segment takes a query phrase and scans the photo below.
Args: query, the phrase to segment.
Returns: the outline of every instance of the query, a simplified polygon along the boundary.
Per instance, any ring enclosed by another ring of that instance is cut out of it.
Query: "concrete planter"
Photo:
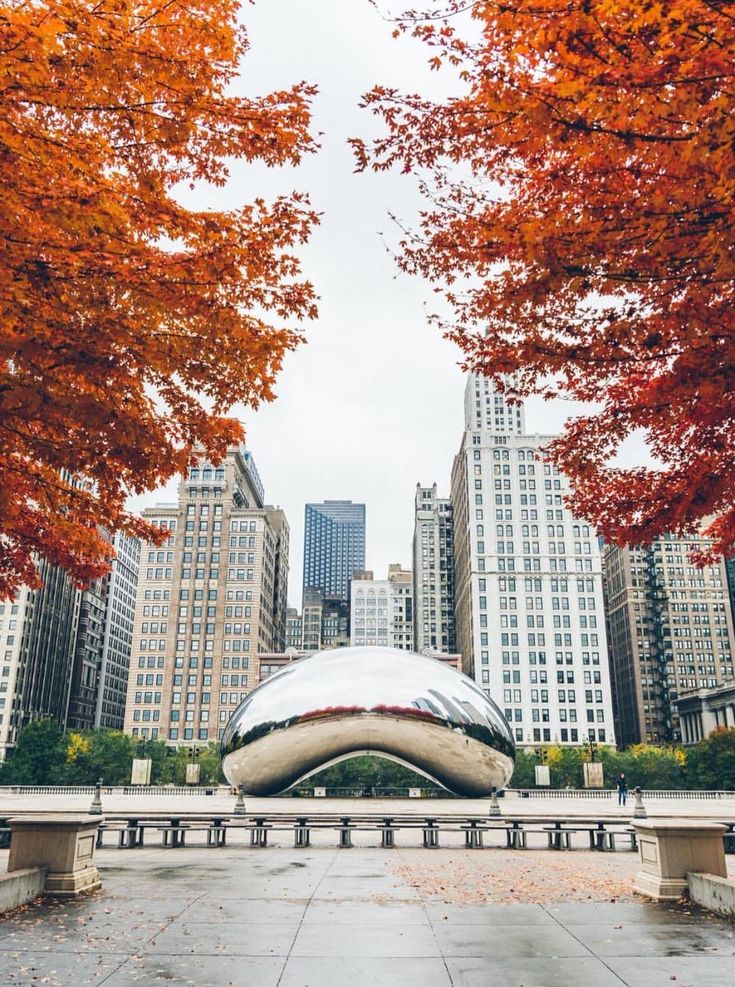
[[[637,835],[641,868],[634,882],[634,891],[658,901],[669,901],[678,899],[686,893],[688,887],[687,872],[700,872],[727,877],[724,849],[723,835],[728,828],[722,824],[667,819],[661,820],[634,821],[634,825]]]
[[[100,876],[94,862],[97,829],[101,821],[100,816],[60,814],[41,817],[20,816],[9,819],[12,835],[8,866],[8,872],[40,867],[48,870],[45,889],[45,893],[62,896],[72,896],[101,887]]]

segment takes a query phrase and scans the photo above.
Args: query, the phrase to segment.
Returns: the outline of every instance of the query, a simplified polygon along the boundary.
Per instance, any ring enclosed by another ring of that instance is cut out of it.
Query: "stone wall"
[[[46,868],[38,867],[33,867],[0,874],[0,914],[11,910],[29,902],[43,893],[46,881],[47,872]]]

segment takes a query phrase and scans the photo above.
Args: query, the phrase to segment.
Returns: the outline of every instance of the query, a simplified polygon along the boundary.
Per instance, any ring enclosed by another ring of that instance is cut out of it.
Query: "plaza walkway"
[[[229,847],[214,851],[195,848],[176,850],[100,851],[98,860],[103,880],[103,891],[79,900],[29,906],[0,922],[0,982],[4,984],[70,987],[164,984],[194,987],[415,987],[718,987],[735,982],[735,925],[685,906],[671,908],[643,902],[629,891],[637,863],[636,854],[554,853],[549,851],[380,849],[357,847],[351,850]]]

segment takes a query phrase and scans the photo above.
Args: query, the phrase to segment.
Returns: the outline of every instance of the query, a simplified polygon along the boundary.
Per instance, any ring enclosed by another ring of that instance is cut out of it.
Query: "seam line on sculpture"
[[[315,895],[333,865],[339,854],[339,850],[333,852],[332,858],[317,882],[308,899],[287,954],[284,960],[282,968],[277,982],[276,987],[280,987],[287,965],[290,959],[297,939],[303,926],[308,909],[311,905]]]
[[[596,959],[618,980],[626,987],[630,987],[628,981],[624,980],[622,976],[609,965],[602,956],[598,955],[593,949],[579,939],[579,937],[569,930],[556,916],[549,912],[545,905],[539,903],[542,910],[562,929],[586,950],[592,957]]]

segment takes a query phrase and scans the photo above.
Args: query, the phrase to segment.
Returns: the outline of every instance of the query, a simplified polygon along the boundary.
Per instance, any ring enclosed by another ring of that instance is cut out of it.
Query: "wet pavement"
[[[555,889],[554,874],[573,873],[579,886],[602,863],[599,853],[569,853],[355,848],[348,850],[227,847],[214,852],[195,848],[176,850],[101,851],[98,858],[104,889],[88,898],[31,905],[0,921],[0,984],[125,987],[155,983],[199,987],[363,987],[369,985],[451,987],[718,987],[735,982],[735,924],[689,907],[652,905],[627,892],[634,854],[604,855],[617,883],[589,882],[589,897],[568,901],[569,881]],[[502,878],[470,885],[465,876],[473,869],[492,873],[495,860]],[[543,867],[553,868],[544,882]]]

